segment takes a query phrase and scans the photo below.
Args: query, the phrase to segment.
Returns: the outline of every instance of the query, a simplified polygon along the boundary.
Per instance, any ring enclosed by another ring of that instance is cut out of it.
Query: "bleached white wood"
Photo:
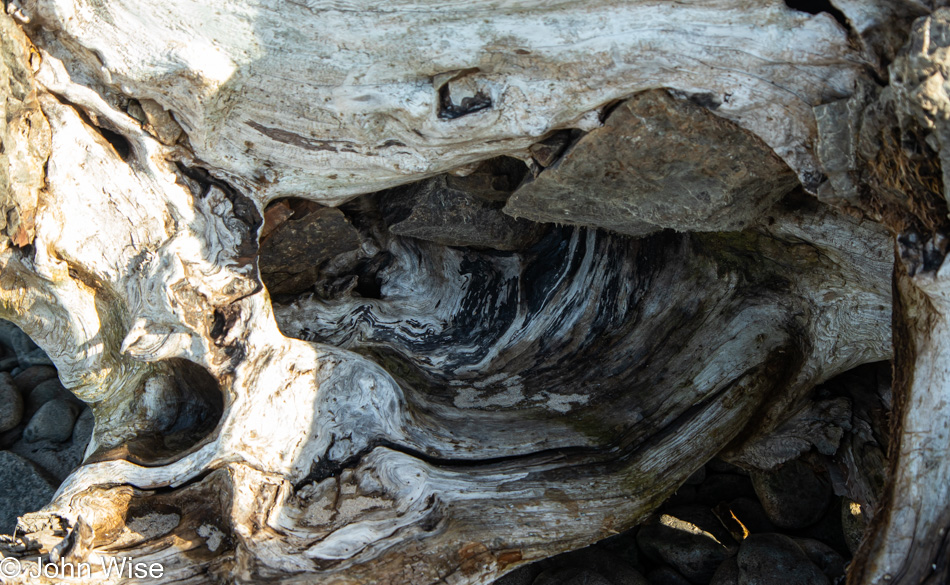
[[[747,235],[677,236],[638,243],[579,229],[562,240],[577,267],[560,271],[542,310],[520,309],[506,327],[467,346],[405,353],[430,376],[448,380],[440,394],[400,383],[383,365],[355,351],[375,333],[389,333],[407,343],[446,331],[477,285],[461,268],[467,252],[393,238],[384,243],[395,258],[380,300],[352,299],[328,303],[306,298],[273,308],[253,265],[263,206],[276,197],[293,196],[329,204],[503,154],[519,154],[555,128],[595,128],[605,105],[639,91],[663,87],[692,95],[771,146],[812,191],[821,183],[812,106],[848,97],[867,63],[831,15],[805,15],[777,2],[405,2],[370,7],[356,2],[271,3],[31,0],[10,5],[32,41],[39,107],[51,130],[50,153],[30,247],[0,239],[0,315],[17,323],[51,354],[64,382],[95,409],[97,424],[89,461],[68,478],[49,507],[30,518],[20,539],[0,539],[3,555],[27,555],[41,547],[76,561],[118,556],[118,545],[166,565],[169,579],[204,584],[210,574],[232,582],[485,584],[519,564],[579,546],[631,526],[744,430],[751,436],[726,454],[737,461],[772,466],[791,455],[761,449],[760,435],[781,426],[815,385],[858,364],[890,358],[891,240],[882,226],[827,208],[772,213]],[[574,357],[610,294],[639,301],[615,310],[619,321],[641,311],[624,352],[657,346],[670,364],[653,365],[620,400],[607,387],[540,387],[505,366],[526,355],[543,361],[542,341],[564,340],[564,355]],[[220,423],[204,438],[184,451],[150,453],[135,442],[158,431],[175,394],[175,360],[203,367],[225,398]],[[151,100],[169,110],[185,134],[177,145],[163,144],[147,131],[162,115],[151,105],[143,127],[130,100]],[[481,91],[492,106],[454,119],[439,118],[439,89],[447,85],[455,103]],[[782,288],[734,266],[733,250],[761,255],[789,283]],[[501,288],[520,278],[531,260],[515,253],[488,261]],[[942,327],[937,321],[932,345],[921,342],[917,368],[940,381]],[[934,400],[912,387],[906,429],[939,434],[925,424]],[[903,443],[894,485],[908,485],[929,459]],[[131,146],[124,160],[94,126],[120,134]],[[695,328],[692,337],[668,343],[667,322]],[[622,428],[583,428],[578,421],[619,416]],[[867,566],[907,558],[898,545]],[[214,179],[191,178],[177,164],[209,171]],[[913,498],[891,504],[894,511],[920,510]],[[478,307],[492,321],[500,303]],[[623,288],[648,282],[640,297]],[[618,274],[625,297],[610,288]],[[679,324],[689,310],[703,317]]]
[[[714,111],[762,138],[814,190],[822,173],[809,148],[816,135],[810,107],[849,95],[866,59],[849,47],[847,34],[829,14],[810,15],[789,9],[782,1],[716,0],[692,3],[488,1],[469,3],[390,2],[385,4],[354,2],[101,2],[62,0],[28,0],[21,5],[33,25],[42,26],[42,44],[90,81],[132,98],[154,100],[172,112],[185,131],[196,159],[239,184],[262,203],[281,196],[298,196],[334,205],[349,197],[432,175],[499,154],[521,152],[553,129],[595,126],[597,108],[636,92],[661,87],[703,95],[720,104]],[[447,82],[457,103],[473,89],[491,97],[492,107],[454,119],[439,118],[439,87]]]

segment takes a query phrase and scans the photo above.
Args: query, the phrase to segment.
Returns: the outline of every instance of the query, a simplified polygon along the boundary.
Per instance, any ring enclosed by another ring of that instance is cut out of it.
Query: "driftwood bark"
[[[0,540],[3,555],[79,562],[127,555],[164,564],[166,582],[485,584],[525,562],[579,547],[634,525],[717,452],[746,466],[769,468],[829,441],[820,431],[788,428],[816,385],[861,364],[895,358],[897,404],[888,483],[874,526],[849,574],[852,583],[942,583],[947,573],[946,279],[942,271],[947,219],[942,164],[947,98],[943,88],[948,13],[915,3],[836,3],[835,13],[807,14],[775,1],[723,0],[700,3],[398,2],[371,9],[354,2],[202,3],[36,0],[6,3],[2,31],[0,198],[5,222],[0,253],[0,316],[16,323],[50,354],[66,384],[95,410],[96,429],[85,459],[45,509],[22,519],[18,535]],[[344,269],[335,295],[290,295],[302,277],[288,264],[261,265],[282,252],[274,225],[294,216],[286,196],[345,210],[321,210],[347,262],[382,257],[371,295]],[[525,161],[529,177],[496,203],[512,216],[556,224],[526,232],[474,200],[454,218],[499,222],[497,249],[485,249],[487,228],[466,232],[468,247],[450,246],[421,206],[392,226],[393,209],[446,188],[480,174],[476,164],[501,155]]]

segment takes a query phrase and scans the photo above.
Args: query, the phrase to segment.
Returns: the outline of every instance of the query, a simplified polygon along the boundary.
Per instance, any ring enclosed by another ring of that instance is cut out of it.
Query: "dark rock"
[[[708,474],[703,483],[697,489],[697,502],[713,507],[723,502],[728,502],[738,497],[755,497],[755,492],[750,477],[728,473]]]
[[[846,430],[850,430],[852,425],[851,403],[847,398],[840,397],[826,400],[811,400],[802,405],[797,412],[773,431],[743,446],[738,456],[742,461],[761,469],[770,469],[799,457],[813,448],[822,454],[830,456],[836,453]]]
[[[530,564],[519,568],[509,573],[494,581],[492,585],[531,585],[538,573]]]
[[[11,348],[17,357],[18,365],[24,369],[36,365],[53,365],[51,361],[43,350],[38,347],[29,336],[12,323],[8,321],[3,321],[0,324],[0,342]]]
[[[24,440],[31,443],[43,440],[55,442],[63,442],[71,439],[76,419],[80,409],[75,403],[62,399],[54,399],[42,405],[30,420],[23,434]]]
[[[5,357],[0,360],[0,371],[10,372],[19,367],[19,359],[15,356]]]
[[[265,229],[268,235],[261,240],[259,265],[262,279],[272,295],[299,294],[312,288],[331,261],[343,261],[353,265],[359,260],[362,241],[359,233],[350,223],[340,210],[311,204],[299,204],[296,210],[286,207],[292,213],[289,218],[277,219],[278,225],[268,225],[265,211]]]
[[[504,209],[507,214],[536,221],[566,223],[597,227],[640,237],[666,228],[682,231],[738,231],[760,218],[766,209],[799,183],[794,174],[760,139],[687,99],[676,99],[665,91],[656,90],[639,93],[614,109],[603,126],[581,137],[555,165],[517,190]]]
[[[25,369],[14,377],[14,382],[19,390],[26,396],[39,384],[46,381],[57,377],[57,372],[54,367],[45,365],[37,365]]]
[[[827,508],[831,495],[830,481],[800,459],[795,459],[771,471],[756,471],[751,474],[754,489],[770,520],[777,526],[784,528],[801,528],[815,523],[821,518]]]
[[[807,556],[803,550],[789,537],[774,533],[752,535],[743,542],[736,557],[739,570],[739,583],[743,585],[830,585],[828,578]]]
[[[642,526],[637,535],[637,541],[643,553],[654,561],[670,565],[691,582],[704,583],[709,581],[718,566],[727,558],[735,554],[737,546],[729,534],[711,511],[700,506],[690,506],[670,510],[663,514],[654,522]]]
[[[605,578],[614,585],[646,585],[643,576],[619,555],[595,545],[586,548],[564,554],[550,561],[554,566],[563,567],[579,567],[591,570]]]
[[[665,566],[661,566],[649,572],[647,576],[647,581],[652,585],[691,585],[689,581],[673,569]]]
[[[851,500],[844,498],[841,503],[841,519],[843,536],[848,549],[852,555],[855,554],[864,536],[867,526],[867,521],[862,506]]]
[[[833,582],[840,577],[844,576],[847,563],[846,559],[831,547],[817,540],[805,538],[793,538],[809,559]]]
[[[0,433],[9,431],[15,428],[19,424],[23,417],[24,409],[24,403],[21,395],[14,383],[12,376],[5,372],[0,372]]]
[[[10,321],[0,320],[0,343],[12,349],[14,354],[18,357],[25,355],[34,350],[38,347],[26,333]]]
[[[762,505],[756,500],[749,498],[742,497],[734,500],[717,508],[717,514],[721,519],[727,515],[736,519],[750,533],[756,533],[775,532],[775,527],[769,519]]]
[[[739,570],[737,561],[734,557],[724,561],[717,569],[708,585],[739,585]]]
[[[838,502],[840,498],[833,498],[834,505],[830,505],[827,511],[817,523],[802,528],[789,531],[792,536],[813,539],[828,545],[844,557],[850,556],[843,532],[841,512]]]
[[[705,465],[707,469],[708,473],[726,474],[730,474],[748,476],[749,472],[738,465],[725,460],[719,457],[717,457],[708,461]]]
[[[40,509],[50,502],[55,491],[55,487],[45,478],[34,465],[15,454],[5,451],[0,451],[0,533],[11,535],[15,528],[17,517]]]
[[[648,585],[641,574],[628,563],[625,558],[613,551],[616,546],[623,548],[622,541],[615,540],[610,547],[603,546],[603,542],[578,550],[562,554],[521,567],[496,581],[494,585],[526,585],[537,583],[586,583],[575,579],[591,579],[588,583],[606,583],[610,585]],[[632,536],[626,533],[619,536],[632,540]]]
[[[524,249],[537,242],[546,231],[546,227],[526,220],[512,218],[501,211],[510,192],[497,187],[508,187],[515,180],[507,174],[505,180],[491,181],[496,177],[489,172],[477,172],[465,177],[443,175],[417,183],[393,192],[385,204],[389,209],[400,207],[410,211],[404,218],[391,224],[389,228],[393,234],[420,239],[447,246],[470,246],[508,251]]]
[[[546,570],[535,579],[532,585],[616,585],[593,570],[581,568],[556,568]]]
[[[698,486],[683,484],[666,500],[665,505],[670,506],[692,505],[697,503]]]
[[[703,483],[706,478],[706,471],[705,467],[701,467],[692,474],[685,480],[684,485],[699,485]]]
[[[635,531],[631,530],[608,538],[597,543],[594,547],[608,552],[620,558],[632,568],[640,568],[639,551],[635,535]]]
[[[572,134],[568,131],[558,131],[546,139],[532,145],[529,150],[533,158],[541,167],[546,168],[552,166],[555,162],[563,153],[569,144]]]

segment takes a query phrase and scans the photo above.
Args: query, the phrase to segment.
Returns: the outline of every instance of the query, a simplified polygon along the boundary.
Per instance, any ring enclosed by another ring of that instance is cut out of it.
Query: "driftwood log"
[[[165,583],[485,584],[522,564],[579,547],[633,526],[712,456],[767,470],[813,448],[836,450],[841,434],[833,419],[815,425],[814,386],[862,364],[894,359],[894,407],[887,480],[867,536],[848,574],[851,584],[943,583],[947,581],[950,516],[950,276],[944,268],[948,224],[943,160],[950,155],[950,12],[924,2],[835,0],[810,12],[773,1],[654,2],[498,0],[221,2],[130,0],[7,0],[0,24],[0,316],[17,324],[52,357],[65,384],[95,411],[96,425],[84,464],[63,483],[50,506],[21,518],[17,533],[0,539],[2,555],[78,562],[123,556],[163,563]],[[856,471],[853,498],[869,505],[873,493]]]

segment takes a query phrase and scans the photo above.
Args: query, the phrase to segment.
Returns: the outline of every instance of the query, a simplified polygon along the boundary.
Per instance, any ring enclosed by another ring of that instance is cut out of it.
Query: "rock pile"
[[[92,411],[60,383],[55,367],[43,351],[34,344],[26,334],[9,322],[0,321],[0,533],[11,534],[16,526],[17,517],[45,506],[51,499],[56,488],[81,461],[92,434],[94,420]]]
[[[832,585],[844,582],[845,570],[864,525],[851,500],[833,496],[831,479],[820,458],[808,453],[771,471],[748,472],[715,459],[696,473],[642,525],[584,549],[525,566],[496,581],[495,585],[690,585]]]

